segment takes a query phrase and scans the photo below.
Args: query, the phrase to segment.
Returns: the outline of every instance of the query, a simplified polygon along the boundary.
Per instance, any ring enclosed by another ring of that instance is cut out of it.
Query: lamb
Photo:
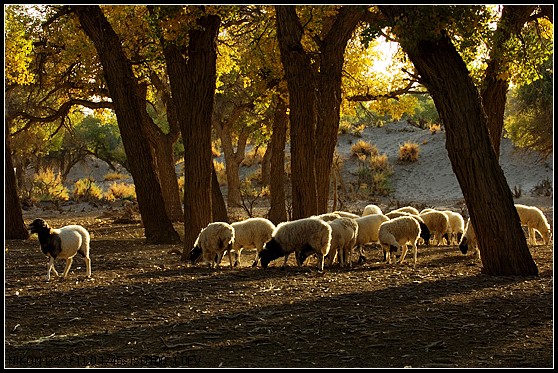
[[[234,228],[234,238],[233,247],[232,247],[236,257],[235,266],[240,266],[240,256],[243,249],[256,249],[256,255],[252,266],[256,267],[259,259],[259,254],[263,249],[265,243],[271,239],[275,226],[270,220],[263,218],[250,218],[243,221],[235,222],[230,225]]]
[[[481,259],[480,254],[480,250],[479,250],[477,238],[469,217],[466,224],[465,231],[459,242],[459,249],[464,255],[468,253],[469,245],[476,253],[479,260]]]
[[[366,205],[363,211],[362,216],[365,216],[375,214],[383,214],[383,213],[380,207],[376,205],[372,204]]]
[[[228,254],[231,270],[233,267],[232,253],[231,252],[235,237],[235,230],[231,225],[225,222],[215,222],[209,224],[201,230],[194,244],[193,248],[190,252],[190,260],[193,265],[201,259],[204,263],[208,263],[211,268],[218,267],[225,252],[228,252]]]
[[[394,210],[385,214],[388,218],[392,219],[403,216],[409,216],[415,218],[419,223],[421,230],[420,238],[426,243],[428,243],[430,239],[431,236],[430,231],[427,225],[425,224],[423,219],[418,215],[416,215],[406,212]]]
[[[448,216],[448,220],[449,224],[447,233],[444,235],[449,245],[455,243],[459,244],[460,241],[465,229],[465,223],[463,218],[460,213],[449,210],[445,210],[441,211]]]
[[[438,246],[440,246],[443,242],[442,236],[448,231],[449,221],[447,215],[440,211],[428,211],[419,215],[423,220],[429,230],[431,235],[435,235],[434,236]]]
[[[326,257],[329,266],[331,265],[337,256],[341,267],[344,267],[345,263],[348,263],[352,267],[352,249],[355,245],[358,235],[358,223],[353,219],[344,217],[328,222],[332,229],[332,234],[330,248],[329,252]]]
[[[263,268],[267,268],[270,262],[282,256],[285,257],[282,268],[286,267],[289,254],[295,252],[297,263],[300,267],[306,258],[314,252],[318,258],[318,270],[323,272],[324,260],[330,249],[332,230],[331,226],[326,222],[315,217],[309,217],[280,223],[273,232],[271,240],[266,243],[264,248],[260,253],[260,260]]]
[[[370,243],[375,243],[379,242],[378,234],[380,226],[383,222],[390,220],[388,217],[382,214],[373,214],[354,219],[358,225],[358,231],[357,240],[355,245],[359,247],[359,263],[365,261],[366,259],[364,255],[364,245]]]
[[[90,234],[82,225],[70,225],[57,229],[50,227],[44,219],[36,218],[27,228],[31,234],[37,233],[42,251],[49,259],[47,267],[46,281],[50,281],[50,274],[52,270],[58,277],[58,273],[54,266],[55,259],[66,259],[66,264],[62,278],[66,278],[70,269],[74,256],[78,253],[84,257],[86,266],[86,273],[87,277],[91,277],[90,240]]]
[[[417,220],[410,216],[401,216],[385,222],[380,225],[378,235],[381,246],[386,256],[387,262],[391,264],[392,254],[397,253],[401,253],[401,258],[399,263],[403,263],[408,250],[407,244],[411,244],[414,252],[414,265],[416,265],[417,259],[417,241],[420,235],[420,226]]]
[[[537,242],[536,237],[536,232],[538,231],[542,238],[545,245],[549,244],[551,237],[550,225],[541,210],[536,207],[519,204],[515,204],[522,226],[527,226],[528,230],[528,245],[536,245]]]

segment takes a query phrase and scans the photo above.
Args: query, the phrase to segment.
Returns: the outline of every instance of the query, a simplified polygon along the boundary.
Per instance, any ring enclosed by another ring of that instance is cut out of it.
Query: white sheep
[[[413,215],[418,215],[420,214],[418,210],[418,209],[415,208],[411,206],[405,206],[391,211],[396,212],[406,212]]]
[[[380,207],[376,205],[372,204],[366,205],[363,211],[362,216],[365,216],[375,214],[383,214],[383,213]]]
[[[201,259],[205,263],[209,264],[211,268],[218,267],[225,252],[227,251],[231,269],[233,266],[232,253],[231,253],[235,236],[234,228],[229,224],[225,222],[215,222],[209,224],[201,230],[194,244],[193,248],[190,252],[190,260],[193,265]]]
[[[459,244],[460,241],[465,229],[465,223],[464,219],[460,213],[449,210],[445,210],[441,211],[448,216],[448,220],[449,224],[447,233],[443,236],[447,239],[448,245],[452,245],[454,243]]]
[[[352,248],[355,246],[358,235],[358,225],[355,219],[341,217],[335,220],[328,222],[332,229],[330,249],[326,257],[328,265],[332,264],[337,256],[341,267],[344,267],[345,263],[348,263],[352,267]]]
[[[545,216],[541,210],[536,207],[519,204],[515,204],[522,226],[527,226],[528,230],[528,241],[529,245],[536,245],[536,232],[539,232],[545,245],[549,244],[551,237],[551,233],[550,226]]]
[[[443,235],[448,231],[449,221],[447,215],[440,211],[435,210],[422,213],[419,215],[423,220],[429,230],[431,235],[433,235],[436,241],[439,247],[443,242]]]
[[[364,255],[364,245],[371,243],[378,243],[379,241],[378,234],[380,226],[383,222],[390,220],[388,217],[382,214],[373,214],[354,219],[358,225],[358,231],[357,240],[355,245],[359,248],[359,263],[365,261],[366,259]]]
[[[388,218],[392,219],[403,216],[409,216],[415,218],[419,223],[419,225],[421,229],[420,239],[424,241],[426,243],[428,243],[431,237],[430,231],[428,227],[424,222],[424,221],[419,215],[415,215],[407,212],[394,210],[389,212],[385,214]]]
[[[58,229],[52,228],[42,219],[36,219],[27,227],[31,234],[37,233],[42,251],[49,259],[47,266],[46,280],[49,281],[51,270],[58,276],[58,273],[54,267],[54,263],[56,259],[66,259],[66,264],[62,278],[66,278],[70,269],[74,256],[78,253],[85,257],[86,269],[87,278],[91,276],[90,241],[90,234],[82,225],[69,225]]]
[[[480,250],[479,250],[477,238],[469,217],[466,224],[465,231],[459,242],[459,249],[464,255],[468,253],[469,247],[471,247],[479,260],[481,259],[480,254]]]
[[[392,255],[401,253],[400,263],[403,263],[408,250],[407,245],[408,243],[412,246],[414,254],[414,265],[416,265],[417,259],[417,241],[420,235],[420,226],[417,220],[410,216],[402,216],[385,222],[381,224],[378,234],[380,243],[383,250],[386,255],[386,259],[388,263],[392,263]]]
[[[331,226],[326,222],[320,219],[312,217],[279,223],[274,231],[271,240],[266,243],[264,248],[260,253],[260,261],[263,268],[267,268],[270,262],[282,256],[285,256],[283,268],[286,267],[288,258],[291,252],[295,252],[297,263],[300,266],[309,255],[315,253],[318,258],[318,270],[323,272],[324,264],[324,258],[329,252],[331,241]]]
[[[231,225],[234,229],[234,235],[233,250],[236,256],[235,265],[241,266],[240,256],[243,249],[256,249],[256,255],[252,266],[256,266],[259,259],[259,254],[264,247],[264,244],[271,239],[275,226],[270,220],[263,218],[256,217],[233,223]]]
[[[315,217],[327,222],[328,222],[332,221],[341,217],[342,216],[334,212],[330,212],[332,213],[326,213],[314,216],[312,217]]]

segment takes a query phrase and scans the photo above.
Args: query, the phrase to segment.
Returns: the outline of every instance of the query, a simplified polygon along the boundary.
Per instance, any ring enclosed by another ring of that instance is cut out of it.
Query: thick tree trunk
[[[265,187],[269,186],[270,180],[271,155],[271,148],[270,144],[267,144],[265,152],[263,157],[262,158],[261,166],[262,184]]]
[[[424,37],[428,32],[419,32],[408,27],[403,27],[398,35],[403,48],[409,56],[420,76],[422,82],[431,94],[446,130],[446,146],[453,169],[463,192],[473,226],[476,232],[480,249],[484,272],[491,275],[538,275],[538,270],[531,256],[514,203],[512,195],[489,138],[486,115],[483,109],[480,95],[471,78],[465,64],[447,36],[443,33],[433,41]],[[407,7],[380,6],[382,12],[392,20],[397,17],[407,17],[412,21],[415,13]]]
[[[207,15],[198,19],[199,29],[189,31],[189,41],[187,49],[187,60],[183,55],[181,50],[175,45],[168,43],[164,44],[164,51],[171,87],[172,96],[177,112],[178,121],[180,125],[185,152],[184,159],[184,172],[185,176],[184,191],[184,221],[185,227],[183,260],[188,259],[190,251],[200,231],[212,221],[212,209],[211,192],[212,184],[211,117],[213,108],[216,77],[216,65],[217,49],[216,40],[220,24],[220,17],[211,15]]]
[[[342,99],[342,71],[346,46],[358,23],[365,14],[366,7],[360,6],[344,6],[340,10],[326,34],[320,46],[320,71],[318,75],[318,102],[316,136],[320,143],[316,148],[316,156],[315,161],[318,205],[318,213],[327,213],[333,156],[337,142],[340,116],[340,107]]]
[[[120,40],[103,14],[99,6],[72,6],[85,32],[95,46],[102,64],[104,73],[113,103],[132,176],[134,180],[140,212],[145,230],[146,239],[150,243],[173,243],[180,242],[180,238],[167,215],[160,185],[152,166],[153,162],[149,145],[142,127],[143,119],[142,112],[146,112],[145,101],[140,97],[138,85],[130,64],[121,48]]]
[[[271,141],[270,180],[270,209],[268,215],[268,219],[276,225],[287,220],[285,184],[285,148],[288,118],[287,109],[287,105],[280,95],[277,95],[275,113],[273,120],[273,124]]]
[[[506,48],[506,44],[514,34],[518,34],[523,26],[529,19],[529,17],[535,9],[535,5],[526,6],[518,5],[504,5],[502,11],[502,15],[494,34],[490,57],[484,79],[482,93],[483,106],[487,116],[489,133],[497,158],[500,156],[500,146],[502,137],[506,99],[509,83],[509,57],[505,56],[507,52]]]
[[[10,147],[10,139],[6,136],[5,143],[6,146],[5,151],[5,201],[6,205],[5,228],[5,239],[22,239],[24,240],[29,238],[29,233],[24,222],[19,198],[15,172],[14,169]]]
[[[301,41],[303,30],[296,13],[295,6],[282,6],[275,6],[277,23],[277,35],[280,47],[281,59],[287,82],[289,94],[290,121],[292,200],[293,213],[292,219],[298,219],[317,214],[317,200],[315,160],[316,86],[310,58],[304,51]]]

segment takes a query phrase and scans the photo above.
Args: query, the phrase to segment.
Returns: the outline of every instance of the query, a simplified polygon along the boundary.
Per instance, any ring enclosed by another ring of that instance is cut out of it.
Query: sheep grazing
[[[217,267],[220,263],[225,252],[228,252],[228,254],[231,270],[233,266],[232,254],[231,252],[235,236],[234,228],[230,224],[223,222],[215,222],[209,224],[201,230],[194,244],[193,248],[190,252],[190,260],[193,265],[201,259],[204,263],[208,263],[211,268]]]
[[[467,254],[469,247],[470,246],[474,251],[477,255],[477,257],[480,261],[480,252],[476,235],[473,227],[470,218],[466,222],[465,232],[461,238],[459,242],[459,248],[463,255]]]
[[[443,236],[447,241],[448,245],[452,245],[454,243],[459,244],[460,241],[465,229],[465,223],[463,218],[460,213],[449,210],[445,210],[441,211],[448,216],[448,223],[449,221],[448,231]]]
[[[443,242],[443,235],[447,233],[449,225],[449,220],[446,214],[440,211],[429,211],[420,214],[419,216],[421,217],[428,228],[432,236],[433,234],[437,244],[439,247]],[[428,241],[425,243],[428,245]]]
[[[536,232],[539,232],[545,245],[549,244],[551,237],[551,233],[550,226],[545,216],[539,208],[520,204],[515,204],[522,226],[527,226],[528,230],[528,245],[536,245]]]
[[[280,223],[276,228],[273,233],[271,240],[266,243],[264,248],[260,253],[260,261],[263,268],[267,268],[270,262],[282,256],[285,256],[283,268],[286,268],[288,257],[290,253],[295,252],[297,263],[300,267],[306,258],[314,252],[318,258],[318,270],[323,272],[324,264],[324,259],[330,249],[332,230],[331,226],[326,222],[320,219],[313,217]]]
[[[418,215],[416,215],[406,212],[394,210],[385,214],[388,218],[392,219],[403,216],[409,216],[415,218],[419,223],[421,230],[420,238],[426,243],[428,243],[430,239],[431,236],[430,231],[426,224],[425,224],[423,219]]]
[[[236,257],[235,266],[240,266],[240,256],[243,249],[256,249],[256,255],[252,266],[257,266],[259,258],[259,254],[263,249],[265,243],[271,239],[275,226],[272,222],[264,218],[250,218],[242,221],[232,223],[231,225],[234,229],[234,236],[233,249]]]
[[[402,216],[385,222],[380,225],[378,234],[380,243],[385,254],[387,262],[391,264],[393,254],[401,253],[401,258],[399,262],[402,264],[408,251],[407,244],[412,246],[414,254],[414,263],[416,266],[417,258],[417,241],[420,236],[420,226],[417,220],[409,216]]]
[[[325,213],[320,215],[314,216],[312,217],[315,217],[327,222],[334,221],[332,220],[339,219],[341,216],[338,214],[333,212],[331,213]]]
[[[54,267],[54,263],[56,259],[66,259],[66,264],[62,278],[66,278],[70,269],[74,257],[78,252],[85,258],[87,278],[91,276],[90,243],[90,234],[82,225],[69,225],[58,229],[52,228],[42,219],[36,219],[27,227],[31,234],[37,233],[42,251],[49,259],[47,266],[46,280],[49,281],[51,270],[58,276],[58,273]]]
[[[345,263],[348,263],[352,267],[352,249],[355,245],[358,235],[358,225],[355,219],[347,218],[342,218],[344,217],[328,222],[332,229],[330,249],[326,257],[327,264],[331,265],[337,256],[341,267],[344,267]]]
[[[383,222],[390,220],[388,217],[382,214],[373,214],[354,219],[358,225],[358,231],[357,240],[355,245],[359,247],[359,257],[358,262],[360,263],[366,260],[364,253],[364,245],[370,243],[378,243],[379,241],[378,234],[380,226]]]
[[[363,211],[362,216],[365,216],[375,214],[383,214],[383,213],[380,207],[376,205],[372,204],[366,205]]]
[[[333,213],[338,215],[341,217],[353,218],[354,219],[359,218],[360,216],[356,214],[344,211],[334,211]]]

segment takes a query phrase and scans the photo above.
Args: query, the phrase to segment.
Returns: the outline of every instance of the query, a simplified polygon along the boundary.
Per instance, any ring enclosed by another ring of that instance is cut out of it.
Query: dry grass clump
[[[351,146],[351,154],[359,159],[368,157],[377,156],[379,152],[378,148],[374,145],[366,141],[362,140],[358,140],[356,143]]]
[[[399,160],[405,162],[415,162],[418,160],[420,149],[418,143],[406,142],[404,144],[399,147]]]

